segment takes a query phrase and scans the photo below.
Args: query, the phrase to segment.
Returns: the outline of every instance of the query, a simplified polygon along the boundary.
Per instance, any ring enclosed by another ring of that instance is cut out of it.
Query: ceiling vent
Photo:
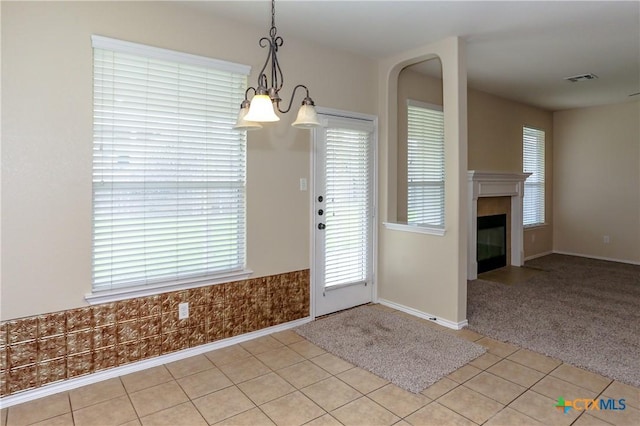
[[[592,73],[588,73],[590,74],[585,74],[577,75],[569,77],[566,77],[563,79],[574,83],[582,81],[593,80],[598,78],[598,76]]]

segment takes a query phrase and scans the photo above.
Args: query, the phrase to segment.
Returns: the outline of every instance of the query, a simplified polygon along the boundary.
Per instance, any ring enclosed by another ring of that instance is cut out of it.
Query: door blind
[[[247,67],[95,36],[94,46],[93,232],[93,290],[97,291],[152,284],[196,281],[222,273],[244,269],[245,263],[245,218],[246,134],[232,129],[238,107],[245,95]]]
[[[545,132],[541,130],[525,127],[523,127],[523,171],[526,173],[533,173],[525,180],[523,203],[523,225],[530,226],[545,223]]]
[[[325,287],[363,282],[367,280],[371,253],[369,252],[372,224],[370,215],[372,195],[371,178],[371,131],[347,128],[329,127],[326,131],[326,204],[325,263]]]
[[[407,202],[407,220],[409,224],[424,225],[444,227],[444,118],[442,107],[409,100],[407,108],[407,132],[407,181],[408,185]]]

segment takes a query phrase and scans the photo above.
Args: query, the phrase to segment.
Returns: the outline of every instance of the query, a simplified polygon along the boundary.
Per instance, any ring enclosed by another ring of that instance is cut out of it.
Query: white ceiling
[[[640,1],[370,1],[277,0],[276,5],[276,25],[282,38],[293,37],[374,58],[389,56],[451,36],[459,36],[466,40],[469,87],[550,110],[557,110],[621,102],[640,98],[628,96],[640,91]],[[242,23],[263,28],[266,36],[270,25],[271,2],[263,1],[213,1],[196,3],[195,7]],[[576,83],[564,81],[564,77],[594,72],[599,79]]]

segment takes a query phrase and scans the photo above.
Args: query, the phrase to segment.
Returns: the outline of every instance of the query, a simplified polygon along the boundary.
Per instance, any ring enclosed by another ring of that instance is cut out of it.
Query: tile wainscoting
[[[0,322],[0,396],[6,396],[52,383],[235,336],[309,316],[310,290],[309,269],[275,275],[172,292]],[[189,302],[189,319],[178,320],[178,303]]]

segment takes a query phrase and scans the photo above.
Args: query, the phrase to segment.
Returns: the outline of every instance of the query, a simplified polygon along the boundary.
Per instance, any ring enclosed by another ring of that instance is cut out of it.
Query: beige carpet
[[[359,307],[320,319],[296,328],[296,332],[320,347],[411,392],[417,393],[484,353],[485,349],[481,346],[447,333],[438,331],[424,323],[401,315],[385,311],[375,306],[368,305]]]
[[[560,255],[551,255],[531,261],[526,264],[544,271],[514,286],[480,280],[470,281],[468,285],[468,314],[469,328],[487,336],[557,358],[565,362],[635,386],[640,386],[640,266]]]

